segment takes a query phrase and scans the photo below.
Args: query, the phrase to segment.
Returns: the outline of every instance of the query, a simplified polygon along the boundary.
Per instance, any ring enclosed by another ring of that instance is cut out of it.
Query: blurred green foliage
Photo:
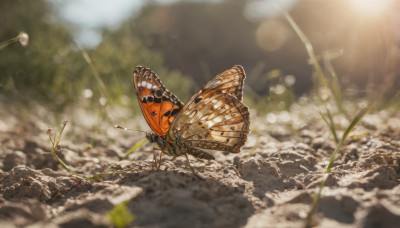
[[[130,212],[126,205],[130,202],[128,200],[117,205],[109,212],[108,212],[107,216],[114,226],[118,228],[122,228],[125,227],[131,223],[134,219],[134,217]]]
[[[141,40],[127,31],[125,30],[117,30],[119,31],[113,32],[104,31],[103,40],[98,47],[90,52],[96,68],[104,79],[107,85],[113,85],[116,87],[108,86],[113,97],[119,97],[124,94],[128,94],[133,95],[133,87],[129,87],[130,91],[121,90],[120,86],[123,85],[132,84],[132,73],[135,66],[140,65],[151,68],[160,78],[165,86],[176,94],[183,102],[190,97],[189,95],[192,85],[189,79],[176,71],[167,71],[163,65],[163,58],[159,52],[149,50],[143,45]]]
[[[0,19],[3,23],[0,29],[0,39],[5,40],[16,36],[22,31],[28,32],[31,41],[27,47],[23,47],[16,43],[2,50],[0,56],[0,68],[1,78],[0,85],[1,91],[8,93],[13,93],[23,97],[51,98],[62,103],[68,100],[70,94],[74,94],[76,86],[68,83],[74,81],[74,78],[80,77],[79,70],[75,64],[79,56],[72,51],[72,37],[70,31],[63,26],[57,23],[51,23],[51,18],[49,12],[51,9],[49,5],[42,1],[35,1],[5,0],[0,2]]]
[[[0,92],[5,95],[17,97],[24,101],[32,99],[49,103],[59,111],[68,104],[81,102],[83,89],[90,89],[93,93],[91,105],[99,106],[98,100],[101,96],[98,85],[91,69],[72,37],[72,29],[55,17],[50,4],[42,0],[24,1],[5,0],[0,2],[0,20],[6,22],[0,29],[0,40],[4,41],[17,36],[21,31],[25,31],[30,36],[30,44],[24,48],[18,43],[12,44],[0,51]],[[187,98],[191,87],[191,82],[176,71],[170,72],[163,68],[163,57],[155,51],[149,51],[138,38],[122,30],[114,33],[104,31],[102,43],[95,49],[87,50],[95,69],[105,84],[111,100],[109,103],[127,104],[126,102],[121,102],[122,95],[128,96],[128,104],[137,106],[132,84],[132,70],[137,65],[142,65],[152,68],[172,91],[176,92],[179,97]]]
[[[312,66],[307,64],[308,56],[303,44],[294,33],[283,16],[250,19],[245,16],[246,5],[252,1],[227,0],[214,2],[182,1],[166,4],[160,4],[150,1],[139,12],[128,19],[116,30],[103,30],[102,43],[93,49],[87,50],[96,71],[106,86],[110,98],[109,103],[138,106],[132,88],[132,70],[137,65],[142,65],[152,68],[158,75],[169,90],[173,92],[184,102],[211,77],[236,64],[244,66],[247,74],[245,89],[246,101],[249,106],[266,112],[272,109],[287,109],[295,100],[295,96],[307,93],[312,86]],[[32,98],[49,102],[59,109],[83,99],[82,91],[86,89],[93,91],[93,96],[89,100],[92,105],[98,105],[98,99],[102,96],[90,65],[85,60],[72,36],[74,27],[57,18],[56,12],[48,2],[43,0],[24,1],[20,0],[2,0],[0,4],[0,21],[4,22],[0,28],[0,42],[16,37],[22,30],[30,35],[30,42],[27,48],[15,43],[0,51],[0,93],[30,100]],[[357,88],[342,95],[368,96],[372,99],[380,98],[385,99],[399,96],[398,89],[400,85],[400,71],[397,64],[400,59],[400,50],[396,45],[393,27],[395,23],[393,13],[385,16],[368,26],[366,22],[345,10],[346,4],[344,0],[315,2],[300,1],[289,11],[294,20],[309,38],[314,48],[316,56],[324,72],[330,74],[334,68],[338,84],[344,89]],[[334,60],[326,57],[331,51],[344,49],[343,55]],[[285,85],[285,77],[294,75],[295,85]],[[278,72],[276,79],[270,76],[273,72]],[[276,49],[271,48],[271,44],[277,44]]]

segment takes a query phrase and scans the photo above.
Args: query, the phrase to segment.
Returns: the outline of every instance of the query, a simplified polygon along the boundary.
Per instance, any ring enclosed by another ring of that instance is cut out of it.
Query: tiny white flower
[[[23,32],[22,32],[18,35],[20,44],[24,47],[28,45],[29,41],[29,37],[27,33]]]
[[[286,86],[290,87],[294,85],[296,81],[296,78],[292,75],[287,75],[284,79]]]
[[[107,103],[107,99],[103,97],[102,96],[99,100],[99,102],[101,106],[105,106]]]
[[[82,93],[83,93],[84,98],[88,99],[92,97],[93,95],[93,93],[91,89],[84,89]]]

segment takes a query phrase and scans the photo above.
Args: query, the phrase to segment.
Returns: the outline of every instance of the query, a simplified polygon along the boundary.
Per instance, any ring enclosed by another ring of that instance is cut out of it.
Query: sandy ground
[[[290,112],[278,112],[265,115],[251,114],[252,130],[247,143],[239,154],[214,153],[216,161],[206,162],[191,158],[191,162],[201,179],[192,174],[183,157],[172,161],[170,157],[164,155],[161,170],[155,172],[150,169],[152,157],[152,145],[146,144],[126,158],[123,154],[144,137],[142,133],[122,131],[113,128],[113,121],[103,121],[92,149],[88,148],[98,123],[98,115],[79,110],[64,111],[59,121],[49,117],[51,112],[41,107],[34,111],[28,109],[6,108],[4,103],[0,110],[0,227],[113,227],[106,215],[117,204],[129,199],[128,208],[135,218],[129,227],[303,227],[306,216],[335,146],[329,131],[312,105],[295,105]],[[400,227],[400,111],[383,111],[366,116],[347,140],[337,157],[313,222],[318,227]],[[102,172],[114,172],[98,180],[85,180],[71,175],[50,155],[41,154],[50,151],[50,144],[45,131],[55,123],[61,123],[63,117],[71,120],[61,141],[62,149],[60,156],[74,171],[88,177]],[[145,127],[141,116],[122,123],[139,128]],[[110,109],[105,112],[129,117],[129,110]],[[335,118],[340,130],[349,122],[338,114]]]

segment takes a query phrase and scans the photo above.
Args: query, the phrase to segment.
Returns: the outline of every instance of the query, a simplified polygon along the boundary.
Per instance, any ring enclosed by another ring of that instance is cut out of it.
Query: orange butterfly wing
[[[151,129],[159,136],[163,136],[167,134],[171,124],[176,116],[181,110],[184,104],[174,95],[165,88],[155,73],[148,68],[140,66],[138,66],[134,69],[133,76],[133,82],[139,105],[146,120]]]

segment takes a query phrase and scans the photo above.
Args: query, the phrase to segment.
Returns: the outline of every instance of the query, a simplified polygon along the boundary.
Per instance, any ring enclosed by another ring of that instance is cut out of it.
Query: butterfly
[[[212,160],[216,158],[208,151],[221,151],[235,153],[240,152],[240,148],[245,144],[249,132],[250,118],[248,107],[244,105],[242,96],[245,74],[243,67],[239,66],[235,66],[217,75],[206,83],[186,104],[182,103],[174,94],[167,90],[154,72],[148,68],[141,66],[137,66],[133,72],[133,82],[136,94],[142,113],[148,124],[154,133],[147,133],[146,136],[150,142],[157,144],[161,150],[159,163],[157,170],[160,166],[162,153],[175,157],[185,155],[192,172],[195,173],[189,162],[188,154],[201,159]],[[153,162],[157,165],[156,157],[153,150]]]

